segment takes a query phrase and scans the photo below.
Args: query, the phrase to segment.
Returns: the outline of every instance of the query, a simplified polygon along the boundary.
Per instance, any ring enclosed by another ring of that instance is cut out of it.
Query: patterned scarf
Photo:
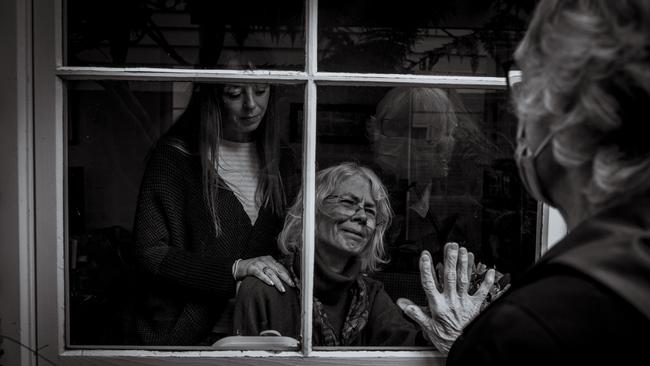
[[[342,340],[337,339],[336,331],[331,324],[321,302],[315,296],[313,303],[313,317],[315,326],[322,338],[322,346],[350,346],[361,332],[367,323],[369,315],[369,303],[366,284],[360,276],[356,279],[356,285],[352,289],[352,300],[342,330]]]
[[[351,346],[365,327],[368,321],[370,307],[367,286],[360,273],[358,273],[351,287],[352,299],[342,328],[340,340],[337,335],[337,331],[328,318],[322,302],[314,295],[313,302],[314,345],[319,346]],[[296,288],[300,289],[300,280],[296,274],[295,268],[296,264],[300,269],[300,258],[298,254],[289,259],[284,263],[289,264],[285,267],[290,269],[292,278],[296,284]],[[314,280],[321,280],[317,275]]]

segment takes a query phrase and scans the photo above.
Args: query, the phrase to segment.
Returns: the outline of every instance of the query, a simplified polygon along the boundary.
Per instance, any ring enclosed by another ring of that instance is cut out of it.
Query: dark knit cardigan
[[[134,228],[135,242],[135,264],[140,273],[136,308],[135,331],[137,335],[135,342],[151,345],[195,345],[205,341],[217,319],[223,311],[229,298],[235,296],[235,282],[231,272],[234,261],[239,258],[249,258],[277,253],[276,237],[281,227],[281,218],[266,207],[261,208],[254,226],[238,200],[230,190],[222,188],[218,190],[218,214],[222,233],[217,237],[202,192],[200,160],[197,155],[167,143],[161,143],[152,151],[141,185]]]

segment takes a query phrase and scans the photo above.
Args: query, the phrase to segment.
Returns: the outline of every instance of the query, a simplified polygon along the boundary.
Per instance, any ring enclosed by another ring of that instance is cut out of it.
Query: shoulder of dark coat
[[[384,291],[384,286],[382,282],[369,276],[365,274],[361,276],[362,279],[365,283],[368,289],[369,294],[375,294]]]
[[[253,276],[248,276],[242,281],[237,293],[238,297],[262,298],[266,301],[284,301],[283,298],[290,296],[297,296],[297,289],[285,285],[286,293],[279,292],[275,287],[267,284],[261,280]]]

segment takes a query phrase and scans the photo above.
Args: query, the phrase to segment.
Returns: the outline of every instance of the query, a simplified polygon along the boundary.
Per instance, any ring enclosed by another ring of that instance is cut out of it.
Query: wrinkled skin
[[[440,352],[447,355],[453,343],[460,335],[464,327],[480,312],[482,304],[495,280],[495,271],[490,269],[479,287],[472,296],[468,292],[470,284],[473,256],[464,248],[460,247],[455,243],[446,243],[444,250],[444,263],[442,284],[438,286],[430,253],[424,251],[421,256],[419,264],[421,276],[421,282],[428,301],[428,309],[423,309],[407,299],[398,299],[397,303],[404,312],[420,326],[426,336]]]
[[[263,256],[241,260],[236,267],[234,275],[236,280],[241,280],[247,276],[254,276],[256,277],[268,285],[276,287],[278,291],[283,293],[286,291],[283,285],[285,283],[292,287],[295,287],[288,270],[271,256]]]

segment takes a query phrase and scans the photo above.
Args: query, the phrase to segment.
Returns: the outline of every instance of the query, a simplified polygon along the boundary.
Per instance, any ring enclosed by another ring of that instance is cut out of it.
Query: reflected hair
[[[381,265],[387,262],[385,258],[384,233],[390,225],[393,215],[387,190],[379,178],[371,169],[352,162],[346,162],[323,169],[316,174],[316,219],[319,219],[324,199],[332,193],[340,183],[349,178],[359,176],[370,181],[371,193],[377,207],[377,222],[375,230],[367,248],[361,255],[361,271],[367,273],[377,271]],[[302,225],[303,209],[303,189],[301,188],[294,204],[289,209],[282,230],[278,238],[278,245],[281,252],[285,254],[299,252],[303,244]]]
[[[437,123],[438,129],[428,129],[428,134],[437,134],[426,136],[427,140],[453,147],[456,142],[462,142],[481,152],[475,156],[485,164],[490,161],[496,147],[485,135],[476,122],[471,116],[457,91],[453,89],[447,89],[432,87],[397,87],[388,91],[384,97],[377,104],[375,116],[371,118],[372,125],[368,127],[369,141],[376,141],[382,132],[382,127],[386,120],[395,125],[403,131],[407,131],[413,117],[414,113],[424,113],[434,118]],[[468,151],[460,151],[459,154],[464,154]]]
[[[429,129],[428,132],[440,132],[439,139],[451,139],[453,134],[459,123],[459,117],[467,114],[462,105],[455,94],[450,94],[448,90],[438,88],[422,87],[398,87],[390,90],[380,101],[377,105],[375,118],[381,127],[383,120],[389,120],[394,123],[399,127],[404,129],[408,128],[414,112],[430,114],[434,116],[440,127],[439,129]],[[427,139],[436,140],[433,136],[427,136]]]
[[[650,180],[650,149],[647,140],[650,135],[650,122],[646,116],[650,100],[650,2],[646,0],[543,0],[539,4],[526,34],[515,53],[515,59],[522,70],[523,79],[512,100],[521,123],[551,123],[553,153],[556,161],[565,167],[591,166],[592,176],[583,194],[593,204],[602,204],[623,193],[646,189]]]

